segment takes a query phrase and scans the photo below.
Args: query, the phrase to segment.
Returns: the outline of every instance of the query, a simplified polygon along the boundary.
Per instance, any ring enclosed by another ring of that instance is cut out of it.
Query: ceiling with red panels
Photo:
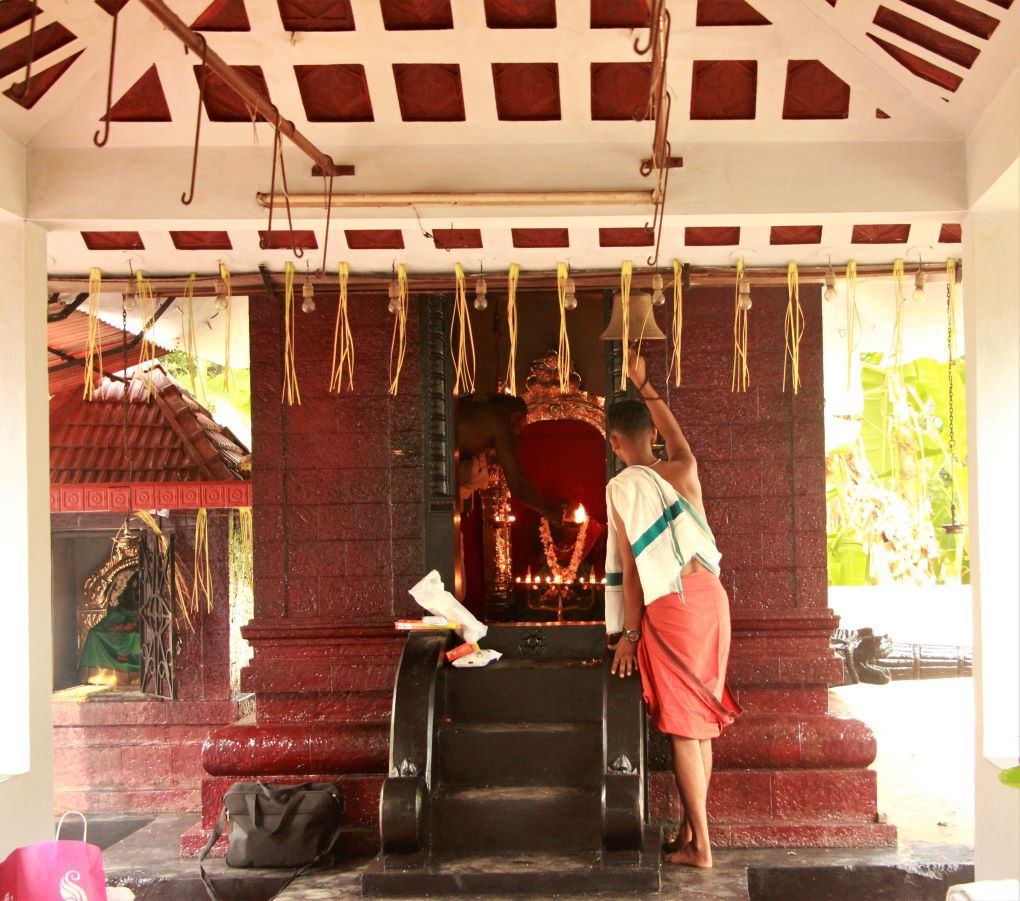
[[[1020,3],[997,0],[666,0],[672,23],[666,81],[671,99],[668,138],[683,166],[671,170],[661,251],[707,264],[726,264],[738,255],[770,265],[788,258],[886,260],[920,247],[928,257],[958,252],[965,201],[938,154],[964,165],[963,144],[988,104],[1018,70]],[[649,191],[654,181],[639,174],[657,123],[647,116],[652,57],[634,52],[648,43],[649,0],[167,0],[170,7],[307,138],[355,173],[334,181],[335,192]],[[236,270],[281,265],[297,249],[320,250],[327,242],[323,209],[294,209],[292,237],[284,209],[276,212],[271,236],[254,193],[270,190],[273,132],[213,71],[205,75],[195,203],[185,208],[178,202],[190,174],[202,65],[136,1],[41,3],[32,36],[32,0],[6,0],[0,4],[0,75],[9,77],[0,100],[0,129],[40,157],[30,194],[50,232],[51,266],[58,272],[203,269],[223,259]],[[549,269],[561,258],[576,266],[615,266],[627,253],[643,263],[656,243],[652,205],[542,206],[523,208],[428,207],[335,209],[328,248],[367,270],[386,271],[402,260],[410,269],[445,271],[458,251],[464,263],[497,269],[513,262]],[[284,141],[290,193],[323,191],[306,158]],[[97,149],[92,136],[104,127],[112,10],[120,8],[107,147]]]

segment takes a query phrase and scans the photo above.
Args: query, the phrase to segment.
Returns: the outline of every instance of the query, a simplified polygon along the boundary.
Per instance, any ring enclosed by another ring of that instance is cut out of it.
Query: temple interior
[[[1020,881],[1020,607],[1020,414],[1020,3],[1015,0],[25,0],[0,1],[0,246],[5,288],[0,346],[0,569],[6,576],[0,654],[0,874],[0,898],[24,848],[53,837],[55,816],[82,811],[103,848],[109,885],[139,897],[205,897],[197,865],[232,785],[330,783],[345,801],[330,870],[300,876],[279,897],[562,896],[772,898],[945,896],[954,884]],[[698,841],[675,779],[679,731],[658,730],[658,687],[614,673],[619,638],[649,648],[643,629],[607,630],[628,587],[611,535],[606,485],[626,472],[627,443],[606,432],[607,410],[637,398],[678,422],[684,450],[667,420],[634,468],[684,461],[697,501],[663,496],[639,549],[694,524],[713,553],[669,558],[718,579],[713,689],[695,672],[686,688],[715,712],[703,759],[705,840]],[[207,847],[213,878],[269,898],[290,874],[231,862],[243,844],[235,832]],[[893,784],[922,741],[939,747],[919,773],[943,795]],[[677,848],[712,862],[716,869],[669,866]],[[944,811],[965,804],[962,828]]]

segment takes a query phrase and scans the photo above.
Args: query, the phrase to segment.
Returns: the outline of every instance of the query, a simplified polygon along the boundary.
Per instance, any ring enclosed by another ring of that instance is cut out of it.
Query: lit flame
[[[587,514],[583,504],[578,504],[578,506],[573,513],[573,521],[578,524],[583,523],[587,520]]]

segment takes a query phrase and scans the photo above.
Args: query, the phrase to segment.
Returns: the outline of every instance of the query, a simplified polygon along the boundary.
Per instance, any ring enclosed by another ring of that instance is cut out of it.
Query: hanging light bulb
[[[217,278],[215,282],[215,288],[216,292],[215,301],[215,308],[220,311],[225,311],[228,305],[227,290],[225,282],[222,278]]]
[[[487,307],[487,283],[484,276],[479,276],[476,281],[475,286],[475,296],[473,302],[474,309],[478,311],[484,311]]]
[[[912,297],[915,302],[919,303],[924,302],[926,296],[925,292],[926,276],[919,261],[918,268],[915,275],[915,287]]]
[[[564,308],[569,311],[576,309],[578,304],[576,296],[576,283],[572,277],[568,277],[565,282],[564,287]]]
[[[663,277],[659,272],[652,275],[652,304],[655,306],[662,306],[665,302],[665,295],[663,289]]]
[[[122,301],[123,311],[129,313],[134,312],[137,306],[137,298],[135,293],[129,289],[124,292]]]
[[[388,312],[395,315],[399,309],[399,288],[395,277],[389,284],[387,289],[388,297]]]
[[[301,308],[303,313],[311,313],[315,311],[316,307],[314,296],[314,286],[310,281],[306,281],[302,287],[302,296],[303,298]]]
[[[824,297],[825,301],[830,302],[836,301],[837,293],[835,285],[835,274],[830,261],[825,274],[824,283],[825,284]]]
[[[747,277],[743,277],[739,280],[738,289],[738,306],[741,311],[749,311],[752,307],[752,302],[750,294],[750,282]]]

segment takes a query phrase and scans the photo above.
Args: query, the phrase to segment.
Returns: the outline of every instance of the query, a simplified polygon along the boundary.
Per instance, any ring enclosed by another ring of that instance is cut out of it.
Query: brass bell
[[[632,293],[629,298],[629,317],[628,340],[665,340],[666,337],[657,325],[652,310],[652,296],[648,293]],[[610,322],[600,337],[603,341],[622,340],[622,295],[618,293],[613,295],[613,302]]]

